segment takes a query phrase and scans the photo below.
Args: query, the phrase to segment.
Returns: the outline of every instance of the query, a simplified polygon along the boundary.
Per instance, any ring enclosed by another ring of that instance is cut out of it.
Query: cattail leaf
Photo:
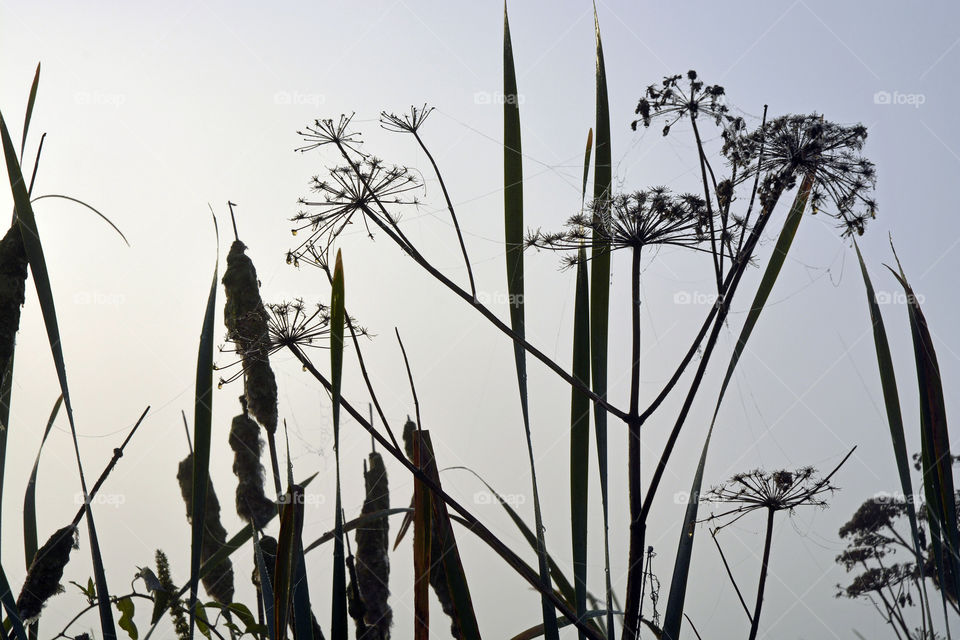
[[[941,592],[949,592],[953,599],[960,593],[960,534],[957,527],[957,515],[952,471],[953,457],[951,451],[941,376],[933,340],[927,322],[914,292],[901,268],[899,274],[890,269],[903,288],[907,298],[920,397],[921,456],[930,532],[938,565],[942,565],[940,578]]]
[[[263,548],[263,540],[255,530],[251,528],[254,538],[254,548],[256,565],[258,573],[259,589],[267,630],[267,634],[270,640],[278,640],[276,635],[275,614],[274,604],[275,600],[273,587],[275,580],[276,557],[270,558]],[[271,543],[273,547],[272,551],[276,551],[276,541],[270,538]]]
[[[344,273],[340,250],[338,250],[335,264],[331,300],[330,341],[332,393],[332,405],[336,470],[335,527],[336,531],[333,560],[332,614],[331,629],[332,640],[348,640],[348,620],[343,521],[340,484],[340,413],[344,336],[345,310]]]
[[[40,77],[41,63],[38,62],[30,90],[25,114],[24,123],[21,141],[20,154],[20,160],[22,160],[29,128],[36,99]]]
[[[286,629],[290,616],[293,596],[294,576],[299,560],[302,555],[299,551],[303,524],[303,510],[302,489],[295,485],[290,488],[282,508],[280,530],[277,541],[277,552],[274,589],[274,636],[276,640],[283,640],[286,635]]]
[[[431,525],[432,521],[431,492],[421,479],[415,477],[414,482],[413,552],[414,574],[414,640],[429,640],[429,584],[431,561]],[[423,469],[426,455],[419,439],[415,437],[413,447],[413,462],[418,468]]]
[[[481,636],[468,584],[446,504],[438,498],[431,496],[432,521],[431,526],[431,557],[438,556],[432,563],[431,580],[435,592],[452,619],[452,636],[464,640],[479,640]],[[428,430],[419,430],[417,434],[420,445],[421,461],[425,463],[423,468],[432,481],[442,488],[440,477],[430,436]],[[444,599],[440,594],[447,594]]]
[[[211,445],[213,348],[214,344],[213,336],[218,278],[219,244],[216,220],[214,216],[214,226],[217,237],[217,255],[203,319],[198,349],[196,370],[194,419],[191,518],[191,558],[189,607],[190,613],[190,639],[192,640],[198,606],[197,595],[204,542],[204,529],[208,487],[210,483],[209,466]]]
[[[112,220],[93,206],[77,198],[61,194],[47,194],[32,198],[31,203],[35,203],[40,200],[53,198],[54,199],[62,199],[80,205],[93,212],[108,224],[121,238],[128,247],[130,246],[128,239]]]
[[[511,328],[522,341],[525,337],[523,239],[523,185],[521,131],[517,82],[506,4],[504,10],[504,90],[504,215],[506,270],[511,323]],[[541,585],[541,605],[547,640],[558,640],[554,609],[546,594],[550,587],[549,569],[546,557],[546,548],[530,427],[525,349],[519,340],[514,340],[514,352],[523,421],[528,452],[538,544],[537,550]]]
[[[587,609],[587,567],[589,500],[590,400],[582,391],[572,387],[571,392],[570,460],[570,488],[572,552],[575,589],[575,604],[578,616],[582,618]],[[572,374],[585,384],[589,384],[590,374],[590,332],[588,276],[586,261],[586,250],[582,248],[578,252],[573,338]],[[584,637],[581,631],[579,638]]]
[[[27,634],[24,628],[22,620],[7,579],[5,572],[0,565],[0,602],[7,613],[7,620],[16,640],[27,640]]]
[[[62,404],[63,398],[61,394],[56,401],[48,419],[28,483],[24,499],[23,516],[25,563],[26,569],[30,567],[38,548],[36,508],[36,483],[41,453],[52,426]]]
[[[116,606],[121,615],[118,621],[118,626],[127,633],[132,640],[138,640],[138,630],[134,621],[135,609],[135,604],[132,598],[128,597],[124,597],[116,601]]]
[[[876,297],[875,291],[858,245],[854,239],[854,244],[864,281],[873,332],[883,396],[892,445],[904,496],[913,496],[912,482],[910,472],[910,467],[895,373],[884,323]],[[915,550],[918,558],[923,557],[919,534],[915,501],[910,499],[905,502]]]
[[[513,636],[511,640],[531,640],[543,636],[544,632],[544,628],[542,624],[538,624],[527,629],[517,635]],[[607,610],[595,610],[593,611],[586,611],[579,615],[580,619],[585,621],[590,620],[596,620],[607,615]],[[572,624],[570,620],[562,616],[556,620],[559,629]]]
[[[610,271],[610,251],[608,241],[594,231],[591,242],[590,279],[590,347],[592,390],[601,398],[606,398],[607,380]],[[612,167],[609,104],[603,49],[598,17],[594,6],[596,77],[595,121],[594,182],[593,194],[595,219],[609,214],[609,201],[612,191]],[[609,555],[608,455],[607,450],[607,412],[601,405],[594,403],[594,423],[597,451],[603,519],[606,604],[608,612],[613,610]],[[613,613],[607,613],[607,638],[613,638]]]
[[[0,113],[0,133],[20,231],[33,277],[62,395],[71,430],[82,487],[86,491],[75,426],[54,300],[41,242],[25,181],[5,120]],[[86,504],[86,515],[92,562],[97,590],[102,635],[104,640],[116,640],[116,632],[112,612],[109,603],[109,593],[91,505]]]
[[[412,514],[413,508],[391,508],[372,512],[360,516],[352,520],[345,521],[343,527],[344,533],[360,529],[377,522],[384,518],[391,516],[400,514],[407,515]],[[329,530],[304,548],[306,553],[322,545],[335,539],[336,534],[335,530]]]

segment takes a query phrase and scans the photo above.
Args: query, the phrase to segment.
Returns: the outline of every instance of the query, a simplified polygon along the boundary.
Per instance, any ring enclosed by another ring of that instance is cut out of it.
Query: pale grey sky
[[[215,255],[207,202],[228,234],[227,199],[237,202],[238,227],[258,268],[265,299],[328,300],[322,273],[283,264],[297,199],[332,157],[295,154],[296,131],[315,119],[353,112],[370,150],[389,161],[429,168],[409,139],[380,131],[377,114],[426,102],[437,108],[423,131],[457,204],[480,289],[506,318],[502,239],[502,68],[502,6],[498,3],[409,2],[239,4],[207,2],[130,3],[0,2],[0,108],[17,135],[35,63],[44,65],[27,158],[47,132],[36,193],[64,193],[86,200],[110,216],[132,241],[128,249],[100,222],[80,208],[47,200],[36,209],[57,301],[86,472],[94,478],[145,405],[153,409],[103,491],[116,499],[96,510],[112,589],[120,592],[158,546],[169,553],[178,581],[187,578],[189,532],[175,480],[176,464],[187,452],[179,411],[191,413],[197,337]],[[888,232],[919,295],[937,343],[950,412],[959,404],[960,340],[954,332],[960,232],[953,187],[960,168],[960,129],[957,125],[960,11],[952,2],[797,2],[597,3],[608,70],[616,182],[626,190],[667,183],[679,190],[695,188],[694,149],[684,132],[630,131],[634,105],[647,85],[694,67],[706,82],[724,84],[730,104],[746,116],[816,111],[841,123],[863,122],[871,131],[864,153],[877,164],[879,215],[860,242],[878,290],[893,295]],[[859,273],[851,247],[824,218],[807,218],[728,394],[707,468],[707,484],[756,466],[831,468],[854,443],[860,447],[835,480],[843,488],[827,511],[802,512],[777,527],[762,632],[771,638],[853,638],[852,627],[871,638],[893,637],[868,605],[832,598],[844,572],[832,560],[843,548],[836,531],[867,496],[898,488]],[[432,430],[441,465],[467,464],[532,514],[510,345],[489,325],[420,272],[384,236],[370,242],[360,228],[342,238],[349,309],[378,336],[366,348],[372,374],[387,412],[398,425],[412,408],[393,327],[402,332],[417,382],[425,425]],[[594,117],[592,5],[580,1],[511,3],[511,26],[521,99],[527,225],[554,228],[577,209],[584,140]],[[3,565],[16,589],[24,578],[19,507],[46,416],[58,391],[35,299],[28,294],[19,341],[3,507]],[[676,304],[678,292],[696,303],[712,292],[706,263],[666,250],[644,264],[643,398],[652,399],[699,326],[707,304]],[[274,364],[299,476],[319,470],[306,526],[311,536],[333,527],[333,459],[329,401],[293,361],[282,355]],[[531,360],[532,412],[548,544],[563,566],[569,568],[567,457],[568,392],[557,378]],[[670,497],[689,488],[723,365],[758,277],[754,272],[741,293],[654,510],[649,534],[665,601],[683,507]],[[491,638],[516,633],[538,621],[538,597],[487,549],[459,534],[483,632]],[[568,367],[574,278],[552,254],[528,253],[528,335],[549,354]],[[738,637],[747,625],[704,528],[696,548],[687,612],[707,638]],[[43,454],[38,490],[41,539],[65,523],[79,489],[65,418],[59,420]],[[425,206],[404,216],[407,231],[448,274],[465,281],[459,251],[435,181],[428,179]],[[628,263],[613,261],[611,397],[627,401]],[[611,423],[613,576],[622,596],[627,537],[624,431]],[[905,306],[885,305],[911,445],[917,446],[916,392]],[[234,484],[226,435],[241,387],[233,384],[215,395],[213,478],[222,503],[231,504]],[[748,518],[722,534],[740,584],[753,594],[763,523]],[[348,421],[344,428],[345,509],[356,514],[362,502],[361,461],[370,439]],[[392,588],[398,638],[410,627],[411,565],[409,542],[395,554]],[[655,464],[685,386],[644,429],[644,469]],[[329,551],[308,558],[318,617],[328,625]],[[528,559],[533,556],[497,506],[476,504],[476,513]],[[72,594],[51,601],[40,634],[50,638],[84,603]],[[590,586],[603,590],[598,503],[591,529]],[[90,572],[85,530],[64,579],[85,582]],[[450,471],[443,482],[469,504],[481,486],[469,476]],[[398,465],[390,465],[393,504],[407,504],[412,485]],[[355,362],[348,359],[347,397],[366,404]],[[246,553],[237,561],[238,592],[252,604]],[[96,625],[95,613],[73,628],[74,634]],[[228,531],[241,523],[225,511]]]

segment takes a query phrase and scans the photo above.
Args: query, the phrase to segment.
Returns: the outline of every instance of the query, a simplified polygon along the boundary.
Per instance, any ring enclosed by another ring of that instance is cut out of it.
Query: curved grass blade
[[[538,624],[512,637],[512,640],[532,640],[543,635],[544,629],[543,624]],[[604,617],[609,613],[605,610],[586,611],[582,614],[578,614],[581,620],[593,620]],[[562,616],[557,618],[557,624],[560,629],[571,624],[569,620]],[[613,613],[620,614],[620,612],[611,612]]]
[[[12,189],[17,219],[37,293],[46,330],[70,426],[85,503],[92,561],[97,593],[103,640],[116,640],[116,632],[109,598],[109,594],[92,509],[89,503],[70,397],[55,306],[42,246],[28,192],[5,119],[0,113],[0,131],[8,176]]]
[[[28,571],[38,549],[38,540],[36,510],[36,483],[41,454],[43,447],[62,404],[63,397],[61,394],[56,401],[48,419],[28,482],[24,498],[23,519],[25,566]]]
[[[197,608],[197,594],[200,575],[204,517],[209,479],[209,464],[211,444],[213,349],[213,340],[219,255],[219,241],[215,215],[212,217],[217,238],[217,257],[203,319],[198,349],[195,386],[194,434],[193,439],[194,452],[193,485],[192,489],[193,497],[191,520],[191,561],[189,607],[190,613],[190,639],[193,639]]]
[[[884,323],[876,297],[875,291],[858,245],[853,241],[864,282],[871,321],[885,407],[892,445],[904,496],[913,496],[912,483],[900,403],[894,368]],[[915,502],[909,498],[906,506],[916,558],[923,559],[922,546],[920,542]],[[927,598],[925,581],[923,582],[922,597]]]
[[[606,240],[594,233],[591,240],[590,322],[591,342],[590,348],[592,387],[595,394],[606,400],[607,380],[610,268],[610,250]],[[594,4],[594,19],[596,51],[596,94],[595,117],[596,145],[594,159],[594,218],[609,215],[609,202],[612,186],[612,169],[609,104],[602,42],[597,12]],[[612,592],[609,552],[608,456],[607,449],[607,412],[600,404],[594,403],[594,422],[602,503],[607,621],[607,638],[614,637]]]
[[[506,271],[510,306],[511,328],[521,340],[525,338],[523,244],[523,185],[521,132],[517,84],[506,3],[504,9],[504,39],[503,44],[504,66],[504,214],[506,257]],[[541,605],[547,640],[559,640],[554,610],[545,593],[549,588],[550,582],[536,472],[530,427],[526,365],[526,352],[521,342],[514,340],[514,351],[522,414],[530,468],[538,546],[539,573],[542,587],[541,596]]]
[[[81,200],[70,196],[59,194],[48,194],[35,197],[30,201],[33,203],[45,199],[53,198],[66,200],[82,206],[96,214],[108,224],[123,240],[128,247],[130,246],[129,241],[119,228],[104,214],[91,205]]]
[[[348,640],[348,623],[346,573],[344,546],[343,515],[341,501],[340,482],[339,431],[344,338],[345,306],[344,275],[341,254],[338,249],[335,265],[331,299],[330,342],[333,426],[334,430],[336,469],[336,509],[335,524],[336,530],[334,552],[331,635],[333,640]]]
[[[920,399],[921,455],[931,537],[942,565],[941,584],[952,590],[955,598],[960,592],[960,537],[957,526],[957,516],[952,469],[953,457],[951,451],[941,376],[933,341],[927,323],[916,296],[900,267],[900,273],[892,272],[903,288],[907,297],[910,323],[913,340]]]

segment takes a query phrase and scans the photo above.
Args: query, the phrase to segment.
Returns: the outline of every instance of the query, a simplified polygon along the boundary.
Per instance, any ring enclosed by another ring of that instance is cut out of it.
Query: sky
[[[217,248],[209,207],[220,225],[220,274],[230,235],[227,200],[236,203],[237,227],[258,270],[265,301],[328,302],[330,293],[321,271],[284,264],[298,199],[336,158],[322,152],[297,153],[298,131],[317,119],[351,113],[370,153],[424,172],[423,205],[403,211],[403,229],[440,270],[465,284],[458,243],[427,160],[410,138],[382,131],[378,113],[427,104],[436,108],[422,132],[452,194],[483,300],[507,318],[502,222],[502,4],[395,1],[355,3],[0,3],[0,108],[16,139],[37,62],[43,68],[26,157],[32,163],[41,132],[46,135],[34,194],[66,194],[90,203],[113,220],[131,242],[129,248],[96,215],[69,203],[48,198],[35,206],[57,306],[85,474],[95,478],[145,406],[151,411],[107,482],[95,511],[111,587],[120,593],[160,547],[170,556],[176,580],[188,576],[189,528],[174,476],[188,450],[180,412],[192,413],[197,344]],[[609,87],[615,184],[625,192],[665,183],[678,191],[697,189],[695,148],[688,131],[630,130],[636,103],[646,86],[694,68],[707,83],[725,85],[730,108],[755,125],[767,104],[771,115],[818,112],[835,122],[868,126],[865,154],[878,166],[878,214],[859,243],[884,306],[911,450],[919,447],[917,400],[906,306],[884,264],[892,264],[891,238],[931,325],[943,374],[948,414],[958,409],[960,337],[950,329],[960,312],[955,292],[960,260],[960,225],[953,186],[960,169],[960,132],[954,111],[960,97],[960,10],[954,3],[741,2],[597,2]],[[833,597],[845,574],[833,559],[845,548],[836,531],[867,497],[898,490],[863,289],[852,246],[826,218],[807,215],[723,405],[705,473],[705,485],[755,467],[832,469],[855,444],[856,452],[837,475],[829,509],[800,510],[777,520],[761,638],[892,638],[871,605]],[[375,334],[363,352],[390,423],[398,427],[414,409],[394,329],[402,335],[417,387],[423,423],[431,431],[441,468],[464,464],[483,476],[532,523],[533,507],[510,343],[489,324],[416,267],[389,239],[357,227],[341,236],[349,311]],[[527,1],[509,5],[523,131],[525,225],[554,230],[579,209],[583,148],[594,117],[594,40],[592,3]],[[31,283],[21,322],[4,480],[2,565],[16,590],[24,577],[20,504],[47,417],[59,390]],[[713,289],[707,262],[667,248],[644,260],[641,405],[655,398],[707,314]],[[748,273],[652,511],[648,536],[665,602],[687,492],[727,358],[761,271]],[[288,355],[273,358],[296,476],[320,472],[309,489],[306,538],[333,528],[334,465],[330,400]],[[549,549],[569,572],[568,440],[569,390],[554,374],[530,360],[532,432]],[[457,532],[482,629],[489,638],[514,634],[538,622],[538,597],[481,543]],[[527,337],[550,357],[569,368],[575,278],[553,253],[527,253]],[[713,637],[737,637],[748,628],[705,527],[699,528],[686,613]],[[80,489],[67,422],[60,415],[42,454],[37,489],[41,540],[72,517]],[[611,276],[611,398],[625,406],[629,379],[629,262],[617,255]],[[627,546],[626,431],[611,422],[611,540],[614,588],[623,595]],[[231,505],[234,486],[227,435],[241,389],[235,382],[215,392],[212,475],[221,503]],[[474,477],[451,469],[443,484],[528,561],[531,550]],[[763,520],[747,518],[720,534],[733,571],[749,595],[755,593]],[[41,635],[49,638],[85,605],[68,581],[86,582],[91,565],[84,531],[63,579],[69,593],[52,600],[42,618]],[[362,505],[362,466],[370,437],[345,419],[341,452],[347,517]],[[397,638],[412,625],[412,548],[407,540],[393,556],[392,590]],[[689,376],[643,429],[643,474],[648,481],[685,392]],[[307,558],[318,618],[327,626],[330,550],[324,547]],[[589,587],[601,593],[603,568],[598,485],[592,476]],[[392,504],[406,506],[413,484],[400,466],[389,461]],[[355,359],[347,358],[344,394],[360,407],[368,401]],[[248,553],[236,557],[238,595],[253,604]],[[758,249],[762,265],[771,252],[776,233],[770,230]],[[70,634],[96,628],[96,614],[87,614]],[[222,517],[230,533],[242,525],[229,508]],[[166,622],[153,637],[174,637]],[[327,366],[327,351],[315,352],[317,365]],[[224,338],[218,293],[218,344]]]

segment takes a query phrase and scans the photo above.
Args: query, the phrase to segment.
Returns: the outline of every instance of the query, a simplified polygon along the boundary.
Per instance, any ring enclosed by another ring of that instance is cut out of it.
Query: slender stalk
[[[734,588],[740,602],[749,620],[752,624],[753,619],[745,600],[737,583],[736,582],[731,569],[723,552],[716,535],[717,529],[710,530],[710,534],[717,548],[729,578]]]
[[[468,510],[448,494],[424,472],[406,458],[406,454],[391,444],[385,437],[372,427],[363,415],[348,401],[341,396],[341,405],[359,425],[371,434],[379,444],[417,479],[423,482],[435,496],[442,500],[462,517],[468,527],[480,537],[522,578],[538,592],[543,589],[539,574],[528,566],[522,559],[497,537]],[[594,640],[604,640],[603,636],[593,627],[579,619],[575,611],[551,589],[545,595],[557,611],[588,637]],[[310,361],[296,345],[287,345],[289,349],[311,375],[329,392],[332,388],[332,384]]]
[[[640,345],[640,282],[641,248],[637,246],[632,249],[631,323],[632,335],[630,402],[628,429],[628,475],[630,518],[630,539],[629,543],[627,583],[622,638],[627,639],[637,638],[639,634],[639,614],[642,598],[644,547],[643,521],[641,520],[642,506],[641,447],[639,415]]]
[[[750,632],[748,640],[755,640],[757,635],[764,594],[766,580],[768,572],[769,560],[772,538],[775,509],[768,507],[768,515],[761,569],[758,586],[757,598],[752,619]]]

